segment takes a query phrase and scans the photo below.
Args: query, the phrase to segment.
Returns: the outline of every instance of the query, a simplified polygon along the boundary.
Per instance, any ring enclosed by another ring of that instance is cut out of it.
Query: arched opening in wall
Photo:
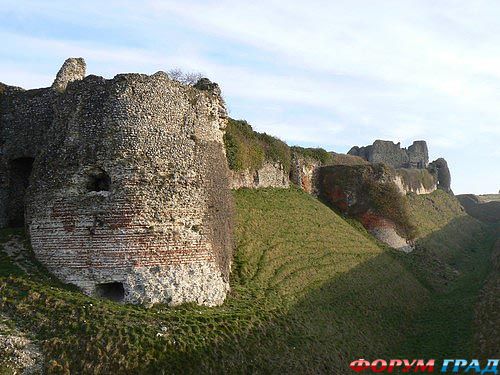
[[[108,283],[96,284],[96,293],[98,297],[105,298],[117,302],[121,302],[124,300],[125,292],[124,287],[122,282],[110,282]]]
[[[33,158],[25,157],[11,160],[9,164],[10,177],[9,184],[9,212],[8,210],[9,220],[8,225],[11,227],[21,227],[25,225],[26,192],[27,188],[28,188],[34,160]]]
[[[93,191],[97,192],[106,191],[110,191],[111,180],[109,175],[101,168],[95,168],[88,173],[87,185],[87,189],[89,192]]]

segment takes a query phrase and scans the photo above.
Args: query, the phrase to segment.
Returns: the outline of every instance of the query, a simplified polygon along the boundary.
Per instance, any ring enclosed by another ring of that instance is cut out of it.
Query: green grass
[[[500,201],[500,193],[498,194],[482,194],[477,196],[481,202],[485,202],[483,203],[495,201]]]
[[[413,357],[449,346],[432,335],[428,350],[422,351],[412,333],[427,328],[438,327],[448,333],[455,327],[448,320],[457,313],[444,300],[454,301],[455,296],[431,288],[420,264],[425,257],[407,257],[381,246],[357,223],[345,220],[316,199],[297,189],[274,189],[252,190],[241,189],[235,192],[237,245],[231,283],[232,290],[223,306],[212,308],[186,305],[171,309],[160,305],[149,309],[90,298],[49,278],[27,275],[4,256],[0,257],[0,310],[16,322],[19,328],[38,341],[48,360],[48,373],[106,374],[111,373],[141,374],[222,372],[227,373],[347,373],[346,367],[354,358],[392,357],[403,348]],[[454,280],[449,292],[461,297],[466,292],[463,287],[469,279]],[[464,327],[468,327],[473,292],[459,315]],[[427,202],[418,198],[413,203],[416,219],[428,211]],[[428,237],[441,231],[430,225],[424,228],[422,240],[434,244]],[[455,258],[439,249],[435,251],[443,262]],[[446,210],[447,198],[441,197],[434,203]],[[487,251],[478,239],[476,257]],[[423,319],[429,312],[434,317],[429,324]],[[440,302],[439,309],[432,309],[433,302]],[[436,212],[435,225],[442,225]],[[452,252],[460,253],[461,249],[450,248]],[[454,216],[451,211],[448,218],[453,222]]]
[[[492,228],[471,217],[464,212],[457,199],[441,190],[438,190],[428,195],[410,195],[411,218],[420,231],[416,250],[408,256],[398,255],[402,262],[428,289],[431,293],[430,303],[415,318],[415,328],[405,345],[408,353],[418,353],[425,358],[477,358],[478,348],[473,344],[474,310],[478,302],[478,295],[491,268],[489,257],[495,238]]]
[[[475,313],[475,322],[474,327],[475,331],[474,338],[474,345],[477,350],[478,358],[498,358],[500,355],[500,313],[499,315],[500,308],[500,225],[497,225],[496,231],[497,235],[497,239],[491,257],[492,269],[479,295]]]

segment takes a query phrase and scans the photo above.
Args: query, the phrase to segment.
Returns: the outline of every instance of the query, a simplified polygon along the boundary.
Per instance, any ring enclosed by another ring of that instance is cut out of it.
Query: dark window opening
[[[123,301],[125,294],[123,283],[119,282],[112,282],[108,283],[96,284],[96,292],[99,297],[108,299],[114,301],[119,302]]]
[[[10,177],[9,186],[9,227],[21,227],[25,225],[26,191],[28,188],[34,160],[33,158],[26,157],[12,160],[9,164]]]
[[[98,192],[103,191],[110,191],[111,180],[108,174],[101,168],[98,168],[91,171],[88,176],[87,189],[89,191],[94,191]]]

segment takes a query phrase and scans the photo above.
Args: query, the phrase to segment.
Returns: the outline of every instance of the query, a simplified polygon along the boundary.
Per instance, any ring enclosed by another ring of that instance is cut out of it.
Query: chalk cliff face
[[[2,175],[10,176],[1,191],[4,197],[17,196],[20,206],[25,205],[25,218],[35,255],[53,273],[63,281],[75,284],[88,294],[105,296],[126,302],[179,304],[185,302],[213,305],[222,303],[227,292],[232,248],[232,204],[229,188],[228,170],[222,138],[227,119],[223,102],[217,85],[206,80],[197,87],[182,85],[161,72],[152,75],[124,74],[109,80],[94,76],[83,77],[84,63],[79,59],[71,59],[64,64],[52,88],[24,91],[11,89],[2,95]],[[18,195],[14,182],[18,180],[28,187]],[[3,209],[3,222],[10,220],[5,213],[13,211]],[[40,130],[31,137],[27,135],[31,128]]]

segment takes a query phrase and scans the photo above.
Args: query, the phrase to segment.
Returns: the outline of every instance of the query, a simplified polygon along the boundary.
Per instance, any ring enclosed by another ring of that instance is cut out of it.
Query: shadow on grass
[[[252,285],[234,285],[234,293],[223,306],[213,309],[190,306],[167,310],[160,306],[150,309],[97,300],[22,276],[0,278],[0,309],[41,342],[48,361],[49,373],[125,373],[129,374],[196,373],[322,373],[349,374],[347,367],[351,360],[401,357],[410,358],[470,357],[473,311],[478,292],[489,269],[488,255],[492,238],[472,227],[469,221],[459,218],[421,240],[422,247],[413,254],[401,254],[389,249],[368,255],[348,271],[330,275],[330,280],[314,287],[294,301],[279,296],[279,290],[264,291],[252,289]],[[445,282],[449,283],[443,288],[438,287]],[[3,268],[7,261],[0,259]],[[346,254],[354,258],[358,254]]]
[[[477,226],[466,215],[449,222],[446,226],[421,239],[419,248],[412,254],[404,254],[389,250],[360,264],[348,272],[333,276],[331,280],[312,291],[290,308],[286,315],[264,330],[251,332],[234,340],[239,344],[224,343],[211,350],[213,354],[219,353],[220,358],[216,368],[230,372],[283,373],[349,373],[348,364],[358,358],[376,359],[381,358],[475,358],[478,354],[472,343],[475,305],[481,288],[490,268],[489,255],[493,238],[490,232],[481,225]]]

